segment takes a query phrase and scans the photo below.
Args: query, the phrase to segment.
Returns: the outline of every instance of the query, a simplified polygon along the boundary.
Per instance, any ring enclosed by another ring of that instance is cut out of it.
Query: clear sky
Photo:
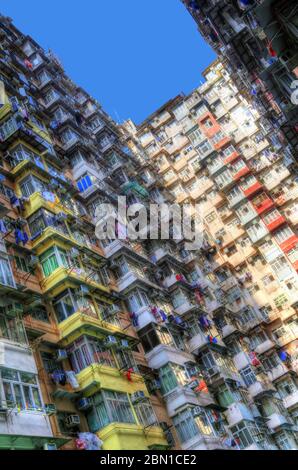
[[[74,81],[83,87],[99,101],[107,112],[117,121],[131,118],[138,124],[169,99],[183,91],[187,93],[199,85],[202,78],[200,72],[214,60],[215,55],[198,33],[195,23],[180,0],[2,0],[0,6],[1,13],[13,18],[15,25],[25,33],[30,35],[43,47],[52,49],[62,61],[66,71]]]

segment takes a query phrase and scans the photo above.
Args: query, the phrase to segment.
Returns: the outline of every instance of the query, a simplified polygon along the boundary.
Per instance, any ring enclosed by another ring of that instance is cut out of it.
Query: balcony
[[[175,307],[175,311],[178,315],[182,315],[198,307],[194,304],[188,299],[186,299],[177,307]]]
[[[231,324],[227,324],[223,326],[222,331],[222,338],[224,339],[236,333],[240,333],[240,329],[235,325]]]
[[[272,178],[269,181],[268,179],[264,181],[264,185],[266,188],[269,191],[273,189],[277,186],[286,178],[291,174],[289,170],[286,167],[281,171],[277,173],[275,171],[273,176],[272,174]]]
[[[153,369],[158,369],[162,367],[168,363],[172,363],[177,364],[182,366],[188,362],[193,362],[193,355],[189,353],[164,344],[160,344],[151,351],[145,355],[148,363],[148,366]]]
[[[264,198],[262,198],[262,201],[258,203],[254,203],[254,201],[252,201],[254,207],[256,211],[259,215],[266,211],[267,211],[273,207],[274,206],[274,202],[268,196]]]
[[[281,243],[279,243],[279,245],[282,251],[287,252],[289,251],[297,245],[298,241],[298,236],[293,234],[289,238],[285,240]]]
[[[205,377],[206,381],[214,386],[219,383],[223,381],[230,380],[234,380],[232,381],[237,382],[242,385],[240,386],[244,386],[244,384],[241,375],[237,372],[231,369],[224,366],[221,366],[217,365],[219,366],[215,366],[211,369],[205,370],[202,371],[203,376]]]
[[[247,353],[243,351],[234,356],[233,359],[235,366],[239,372],[241,370],[251,363],[251,361]]]
[[[130,271],[118,279],[117,283],[118,291],[122,293],[124,293],[127,289],[131,288],[134,284],[141,283],[147,284],[145,285],[150,288],[159,289],[159,287],[154,283],[149,280],[141,271],[139,272]]]
[[[290,424],[287,418],[283,415],[277,413],[273,413],[269,418],[267,422],[267,424],[268,428],[272,431],[276,431],[277,430],[285,425],[289,425]]]
[[[226,418],[229,426],[234,426],[244,420],[254,420],[254,418],[252,414],[246,405],[242,403],[238,403],[236,402],[229,406],[225,413]]]
[[[277,344],[281,347],[283,347],[290,343],[294,341],[297,341],[298,335],[298,326],[286,327],[285,325],[284,330],[285,328],[285,333],[280,336],[277,340]]]
[[[185,406],[189,404],[194,405],[199,405],[198,396],[194,391],[185,387],[177,387],[176,389],[167,394],[163,397],[166,403],[167,412],[170,418],[177,414],[178,410]]]
[[[102,284],[96,280],[92,280],[92,279],[88,273],[81,269],[73,268],[67,268],[60,266],[49,276],[43,279],[41,286],[43,293],[46,293],[54,297],[64,290],[67,284],[70,287],[76,287],[79,285],[83,284],[88,286],[96,291],[101,295],[109,297],[110,289]]]
[[[250,172],[250,168],[248,166],[244,165],[242,168],[237,171],[233,172],[233,177],[234,181],[238,181],[241,178],[245,176]]]
[[[97,436],[103,441],[103,445],[102,449],[105,451],[142,450],[146,450],[154,449],[165,450],[169,448],[169,445],[161,428],[157,425],[148,427],[144,430],[144,427],[140,425],[127,423],[112,423],[97,432]]]
[[[255,353],[259,355],[263,354],[273,348],[277,348],[277,344],[275,340],[266,339],[266,340],[261,343],[256,347],[254,349]]]
[[[283,403],[286,409],[289,409],[295,407],[298,403],[298,390],[296,390],[296,391],[284,398],[283,399]]]
[[[141,375],[137,373],[132,373],[131,376],[132,381],[129,381],[126,376],[125,371],[121,372],[118,368],[102,364],[94,363],[81,371],[76,376],[81,390],[83,390],[85,396],[92,396],[97,391],[101,389],[114,391],[116,390],[125,393],[133,393],[137,391],[143,391],[147,397],[148,393],[147,388]]]
[[[226,165],[233,162],[237,159],[238,159],[240,155],[237,150],[236,150],[232,152],[229,156],[224,158],[224,164],[226,164]]]
[[[243,191],[239,188],[239,192],[234,196],[230,197],[229,194],[227,198],[229,202],[229,208],[232,209],[238,204],[245,199],[245,195]]]
[[[262,395],[270,393],[270,394],[276,391],[273,385],[268,381],[257,381],[248,387],[248,390],[253,399],[254,398],[255,398]]]
[[[202,332],[197,332],[188,342],[188,349],[191,353],[195,354],[199,353],[201,349],[205,348],[207,346],[217,346],[224,348],[225,346],[221,339],[219,339],[217,335],[216,337],[217,332],[216,331],[213,337],[212,333],[206,332],[206,335]],[[216,344],[211,342],[207,335],[211,335],[212,337],[216,338],[217,341]]]
[[[257,181],[256,181],[247,188],[246,189],[242,188],[243,192],[246,197],[250,197],[254,195],[256,192],[260,191],[263,187],[261,183]]]
[[[278,365],[270,370],[269,370],[267,374],[270,379],[272,382],[278,379],[289,372],[289,370],[287,366],[282,363]]]
[[[263,222],[259,222],[261,223],[255,224],[254,223],[248,228],[247,232],[250,238],[253,243],[256,243],[263,239],[269,233],[267,228]]]
[[[106,335],[112,334],[129,338],[129,336],[124,333],[120,326],[117,326],[101,319],[94,312],[89,309],[84,310],[76,312],[70,316],[65,320],[58,324],[58,328],[60,333],[60,339],[65,346],[74,341],[74,338],[78,338],[84,334],[92,334],[92,331],[95,336],[99,333]]]
[[[231,448],[226,446],[223,442],[223,439],[219,437],[214,436],[204,435],[199,434],[194,438],[189,440],[182,444],[181,447],[184,450],[190,451],[193,450],[231,450]]]
[[[274,220],[267,223],[266,220],[263,219],[264,222],[267,228],[270,232],[273,232],[278,228],[285,223],[286,223],[286,221],[285,217],[280,214],[276,216],[276,217]]]

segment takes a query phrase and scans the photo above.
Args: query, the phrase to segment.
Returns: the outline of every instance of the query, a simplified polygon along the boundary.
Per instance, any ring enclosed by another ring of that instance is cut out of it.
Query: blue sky
[[[66,71],[72,79],[84,88],[98,100],[112,117],[118,121],[130,118],[139,123],[169,99],[183,91],[187,93],[197,86],[202,79],[200,72],[214,60],[215,55],[197,32],[196,25],[180,0],[30,0],[1,0],[1,13],[13,18],[15,25],[25,33],[29,34],[46,49],[51,48],[63,62]]]

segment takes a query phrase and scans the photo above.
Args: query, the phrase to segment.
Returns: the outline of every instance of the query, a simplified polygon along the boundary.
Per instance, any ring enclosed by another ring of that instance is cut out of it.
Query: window
[[[225,171],[220,174],[220,175],[215,178],[215,181],[219,188],[221,188],[232,181],[233,181],[232,175],[230,171],[228,170]]]
[[[42,408],[42,401],[36,375],[30,373],[17,371],[17,370],[5,368],[0,368],[0,375],[3,385],[3,394],[8,406],[16,406],[21,409],[34,410]]]
[[[42,267],[45,278],[46,277],[50,276],[53,272],[61,266],[69,267],[68,259],[65,251],[58,247],[54,246],[41,255],[40,260]]]
[[[23,197],[30,197],[33,193],[37,192],[41,192],[45,190],[45,185],[43,181],[42,181],[38,178],[32,175],[29,175],[19,183],[20,187]]]
[[[53,305],[57,318],[58,322],[61,322],[73,314],[78,308],[75,301],[72,293],[70,289],[66,290],[68,291],[64,291],[58,298],[57,297],[53,303]]]
[[[262,283],[263,281],[264,286],[267,286],[271,284],[274,280],[274,276],[270,275],[267,275],[262,278]]]
[[[255,442],[253,437],[252,430],[253,426],[254,428],[254,423],[252,423],[245,421],[243,421],[238,424],[237,425],[232,427],[231,430],[233,437],[239,440],[241,448],[245,448],[251,445]]]
[[[159,345],[160,345],[160,338],[159,338],[155,328],[153,325],[147,325],[146,327],[139,331],[139,334],[141,342],[144,348],[145,353],[147,353]]]
[[[276,434],[275,438],[278,446],[281,450],[293,450],[293,446],[289,437],[289,434],[285,431],[282,432],[277,434]]]
[[[210,143],[210,142],[206,140],[206,141],[200,144],[196,147],[196,149],[201,157],[203,157],[208,154],[213,150],[213,148]]]
[[[18,269],[24,272],[26,272],[28,273],[32,271],[28,265],[28,262],[26,258],[18,256],[15,256],[16,265]]]
[[[275,233],[275,238],[277,242],[278,243],[280,244],[287,240],[294,235],[294,234],[290,227],[287,226],[287,227],[281,229]]]
[[[177,378],[174,371],[174,366],[170,364],[166,364],[168,365],[161,367],[159,372],[159,376],[161,383],[161,390],[163,394],[167,394],[178,386],[178,383]]]
[[[247,366],[240,371],[240,373],[244,381],[246,386],[248,387],[253,384],[257,381],[257,379],[254,372],[251,367],[252,366]]]
[[[95,181],[95,177],[86,173],[78,180],[77,185],[80,192],[85,192],[88,188],[93,186],[93,184]]]
[[[15,287],[15,282],[13,276],[13,275],[10,264],[7,258],[5,257],[0,256],[0,283],[4,285],[9,285],[7,286]]]
[[[203,137],[202,133],[199,129],[195,129],[195,130],[188,134],[188,137],[192,144],[195,145],[201,141]]]
[[[198,428],[195,421],[193,417],[190,409],[189,409],[173,417],[173,423],[177,432],[179,439],[182,444],[195,437],[198,436]]]
[[[138,420],[139,421],[141,425],[145,427],[153,425],[157,425],[158,421],[152,406],[149,400],[136,404],[134,407]]]
[[[149,306],[150,303],[147,295],[145,291],[138,289],[130,294],[128,298],[129,303],[131,311],[135,312],[141,309],[141,308]]]
[[[48,314],[46,309],[42,307],[40,307],[35,309],[30,313],[32,317],[33,318],[39,321],[46,322],[44,323],[49,323],[49,319]]]
[[[87,415],[87,419],[91,432],[95,432],[101,429],[111,423],[117,422],[120,423],[135,423],[135,419],[126,393],[114,392],[105,390],[101,393],[94,396],[94,405],[91,411]]]
[[[5,338],[11,341],[23,344],[27,344],[27,339],[22,319],[18,316],[9,313],[4,307],[0,307],[0,337]]]
[[[50,89],[46,94],[44,97],[44,101],[46,105],[50,104],[53,101],[58,98],[59,98],[59,94],[53,89]]]

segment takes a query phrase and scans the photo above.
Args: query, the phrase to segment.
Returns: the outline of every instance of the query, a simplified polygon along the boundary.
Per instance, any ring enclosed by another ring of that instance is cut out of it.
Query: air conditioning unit
[[[79,251],[78,249],[73,247],[69,252],[70,257],[73,258],[78,258],[79,256]]]
[[[56,414],[57,411],[56,406],[56,405],[51,403],[49,404],[45,404],[45,411],[48,416],[50,416]]]
[[[6,310],[7,314],[10,314],[14,316],[19,315],[23,313],[23,306],[20,304],[15,302],[9,305],[8,305]]]
[[[196,376],[198,374],[198,370],[197,367],[194,366],[194,367],[189,368],[187,372],[188,372],[188,375],[190,378]]]
[[[89,290],[88,286],[83,285],[79,285],[81,286],[76,290],[76,296],[82,296],[87,295],[89,294]]]
[[[66,417],[64,421],[66,427],[69,428],[75,427],[79,425],[80,425],[80,419],[79,415],[70,415]]]
[[[57,445],[54,443],[45,443],[43,447],[44,450],[49,451],[56,451],[57,449]]]
[[[142,391],[137,391],[131,395],[131,400],[133,404],[139,403],[145,399],[146,399],[145,393]]]
[[[195,381],[192,381],[188,384],[189,388],[193,389],[197,389],[195,388],[199,387],[200,383],[198,380],[193,380]]]
[[[198,406],[197,406],[193,408],[192,411],[192,415],[194,418],[202,415],[202,408]]]
[[[126,349],[130,349],[129,342],[127,340],[123,339],[122,339],[119,344],[119,349],[125,350]]]
[[[39,262],[39,258],[37,256],[33,255],[32,254],[29,258],[28,262],[28,266],[31,268],[35,268],[37,266]]]
[[[5,400],[4,400],[0,402],[0,414],[6,414],[8,410],[8,408],[7,404]]]
[[[167,431],[169,428],[169,426],[167,422],[160,422],[159,425],[162,429],[163,431]]]
[[[64,349],[58,349],[56,355],[56,360],[58,361],[62,361],[66,359],[67,359],[68,355],[66,350]]]
[[[117,338],[111,335],[107,336],[107,337],[105,341],[105,347],[109,349],[110,348],[111,348],[115,347],[118,343]]]
[[[171,430],[167,429],[169,430],[165,431],[165,435],[167,442],[170,447],[174,447],[175,445],[175,441],[172,433]]]
[[[91,408],[93,405],[92,399],[88,397],[84,397],[79,400],[78,399],[77,406],[78,410],[83,411],[85,411]]]
[[[148,385],[148,388],[150,392],[153,392],[160,389],[161,387],[160,381],[155,379],[151,381],[150,381]]]

